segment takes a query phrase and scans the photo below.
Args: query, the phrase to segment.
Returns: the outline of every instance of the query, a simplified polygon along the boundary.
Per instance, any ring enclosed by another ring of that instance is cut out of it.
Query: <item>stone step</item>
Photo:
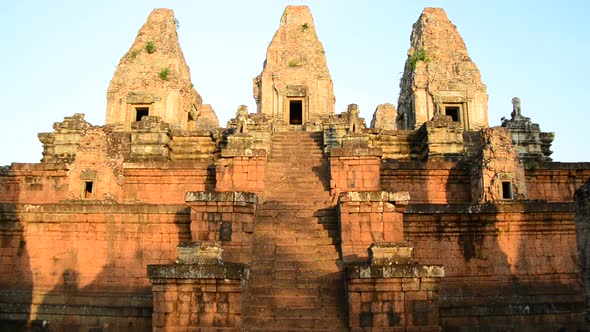
[[[293,201],[279,201],[270,199],[266,199],[259,208],[259,210],[269,209],[288,210],[308,210],[310,209],[316,211],[313,213],[319,213],[318,210],[324,202],[315,200],[311,201],[306,199],[305,201],[301,199],[308,196],[302,196],[299,200]],[[324,192],[325,197],[330,197],[328,192]]]
[[[327,238],[331,235],[330,231],[336,228],[325,228],[333,225],[337,227],[338,223],[320,223],[316,222],[312,223],[290,223],[286,224],[280,220],[274,220],[274,217],[268,217],[267,220],[261,221],[257,221],[256,230],[261,236],[265,235],[267,239],[272,239],[267,236],[269,235],[273,237],[271,238],[282,239],[286,237],[293,237],[293,240],[285,242],[287,244],[295,243],[296,240],[315,239],[320,239]],[[273,235],[268,232],[277,232]]]
[[[332,203],[328,184],[322,182],[330,176],[328,161],[323,152],[323,136],[321,132],[311,134],[307,132],[274,132],[272,139],[271,150],[266,170],[264,200],[260,205],[256,215],[256,225],[253,249],[253,259],[250,265],[250,279],[245,299],[244,314],[244,331],[283,331],[318,330],[335,331],[346,330],[346,324],[343,274],[338,263],[340,258],[338,250],[339,236],[336,210]]]
[[[302,318],[283,318],[279,317],[275,318],[271,317],[253,318],[248,317],[244,321],[245,326],[254,325],[256,328],[246,328],[245,331],[293,332],[294,331],[347,331],[348,329],[344,326],[343,319],[338,319],[326,316],[316,316],[312,318],[300,317]]]

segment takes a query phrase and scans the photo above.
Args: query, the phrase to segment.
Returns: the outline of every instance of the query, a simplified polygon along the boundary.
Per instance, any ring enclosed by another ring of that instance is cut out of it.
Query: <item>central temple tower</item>
[[[293,125],[300,125],[320,116],[333,114],[335,100],[333,90],[333,85],[327,65],[324,49],[317,36],[312,15],[307,6],[288,6],[283,13],[279,27],[268,48],[267,54],[262,73],[254,79],[254,95],[257,105],[257,112],[268,114],[280,121]]]

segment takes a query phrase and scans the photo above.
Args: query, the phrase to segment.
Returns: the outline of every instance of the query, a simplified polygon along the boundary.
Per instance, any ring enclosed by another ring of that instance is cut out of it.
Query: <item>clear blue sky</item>
[[[310,6],[319,36],[324,45],[335,89],[337,113],[345,111],[347,104],[358,103],[364,116],[369,122],[376,105],[387,102],[397,105],[399,82],[406,57],[412,25],[426,6],[443,7],[465,41],[471,57],[479,68],[488,88],[490,126],[499,125],[501,116],[510,117],[512,96],[520,96],[524,115],[539,123],[542,131],[556,132],[553,158],[558,161],[590,161],[590,149],[587,144],[590,137],[590,103],[588,99],[590,39],[589,1],[553,1],[542,4],[537,1],[318,1],[154,1],[24,1],[6,1],[0,5],[0,61],[2,65],[0,83],[0,165],[16,162],[38,162],[42,149],[36,133],[52,131],[52,123],[78,112],[85,113],[88,121],[96,125],[104,124],[107,87],[118,62],[131,45],[139,29],[153,8],[164,7],[173,9],[180,22],[179,37],[196,88],[206,103],[212,104],[223,126],[233,116],[238,105],[246,103],[253,112],[252,79],[261,72],[267,46],[278,26],[284,7],[288,4],[306,4]]]

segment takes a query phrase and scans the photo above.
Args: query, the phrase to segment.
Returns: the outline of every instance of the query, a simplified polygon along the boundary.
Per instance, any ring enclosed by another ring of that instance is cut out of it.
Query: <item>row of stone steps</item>
[[[335,208],[330,205],[330,192],[326,181],[329,177],[328,164],[322,153],[322,133],[283,132],[274,133],[266,172],[264,200],[257,212],[253,257],[244,315],[245,331],[346,331],[342,273],[339,268],[337,216]]]

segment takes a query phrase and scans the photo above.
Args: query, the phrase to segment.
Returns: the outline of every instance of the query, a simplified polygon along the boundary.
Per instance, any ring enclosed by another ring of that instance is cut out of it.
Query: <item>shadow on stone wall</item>
[[[590,323],[590,178],[581,188],[580,188],[575,192],[574,199],[574,216],[576,225],[577,241],[579,260],[579,265],[585,292],[585,319],[587,323]]]
[[[82,255],[83,250],[107,250],[107,263],[98,268],[92,280],[82,286],[82,273],[92,273],[74,268],[67,268],[61,273],[61,277],[56,285],[32,305],[37,309],[36,320],[27,326],[26,319],[13,322],[1,331],[135,331],[144,331],[151,330],[152,320],[152,296],[151,285],[147,277],[147,264],[170,264],[176,257],[176,246],[172,243],[188,241],[190,237],[189,224],[189,208],[181,208],[174,216],[173,224],[177,234],[162,242],[167,244],[166,248],[154,245],[152,235],[146,230],[152,226],[157,227],[161,221],[156,213],[150,216],[154,220],[148,224],[149,215],[139,223],[135,222],[138,237],[129,238],[124,224],[110,226],[106,228],[107,248],[100,248],[84,247],[85,242],[72,238],[70,243],[79,243],[78,247],[73,248],[73,254],[79,261],[93,259]],[[31,306],[32,299],[30,295],[22,298],[27,307]],[[28,288],[29,295],[33,285],[31,281]],[[6,286],[2,289],[15,289],[10,286]],[[30,311],[23,307],[18,311]]]
[[[43,322],[36,321],[30,322],[33,282],[29,254],[27,249],[26,226],[19,218],[17,204],[8,203],[0,205],[0,259],[2,266],[0,273],[0,331],[42,331]]]
[[[582,327],[581,316],[581,286],[577,278],[575,262],[569,257],[571,234],[567,238],[562,229],[561,211],[568,211],[559,205],[556,212],[549,207],[520,202],[508,204],[464,205],[447,206],[441,205],[408,206],[405,223],[408,240],[415,244],[415,252],[420,263],[445,265],[445,276],[441,281],[439,297],[441,325],[445,331],[555,331],[562,329],[574,331]]]

